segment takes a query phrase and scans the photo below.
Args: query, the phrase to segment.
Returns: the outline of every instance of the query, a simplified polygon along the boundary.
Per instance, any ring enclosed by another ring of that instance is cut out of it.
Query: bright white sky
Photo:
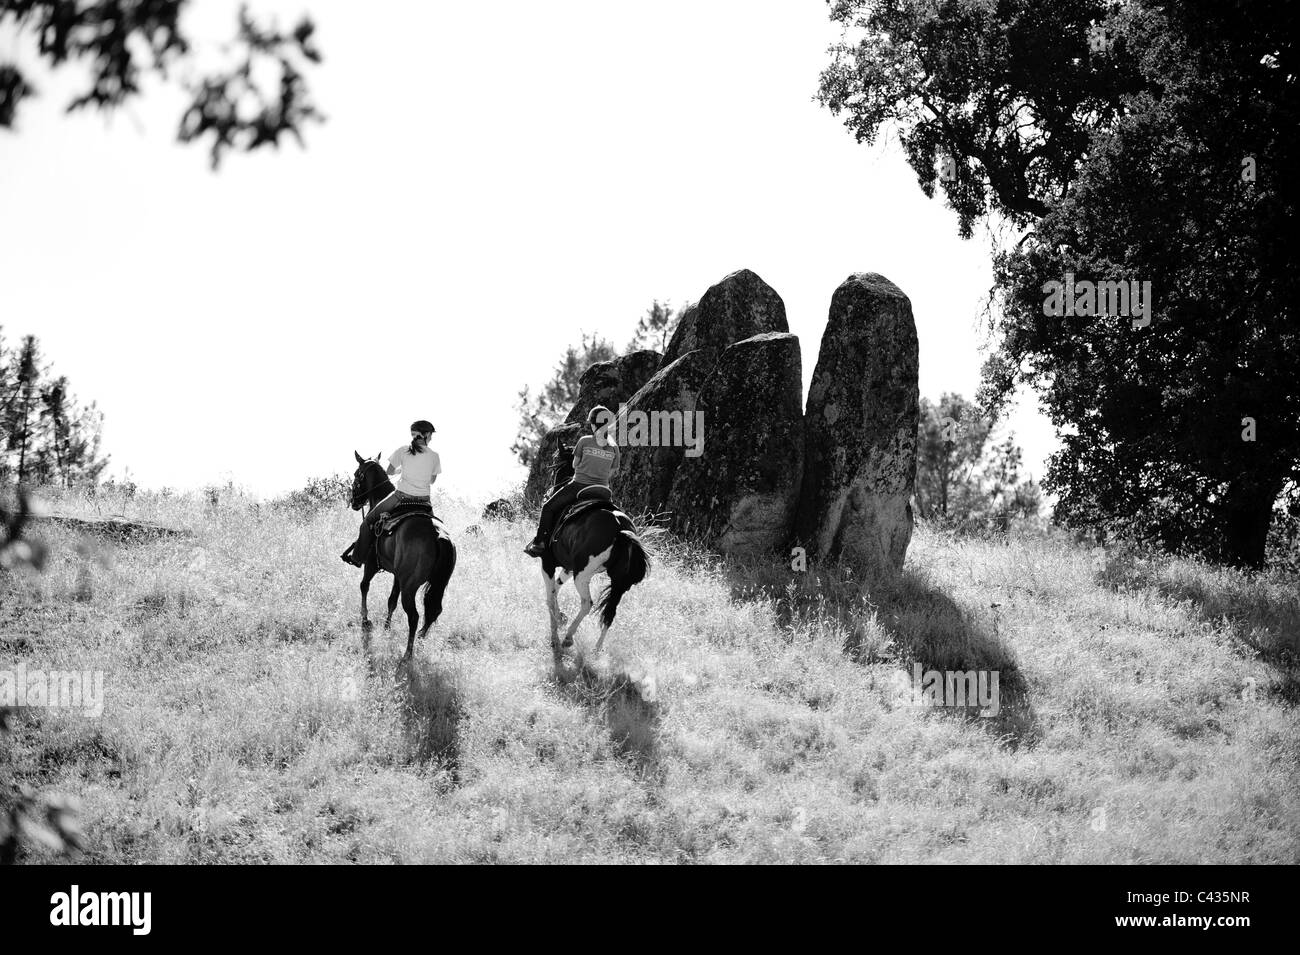
[[[802,348],[807,388],[834,288],[853,271],[879,271],[910,295],[920,336],[922,395],[974,394],[982,361],[980,311],[991,282],[989,239],[959,240],[954,213],[922,194],[895,143],[863,147],[813,97],[834,31],[822,0],[662,0],[654,4],[518,0],[483,3],[313,3],[325,63],[309,79],[328,123],[308,129],[306,151],[290,143],[278,154],[232,155],[214,175],[205,149],[174,142],[183,99],[157,86],[115,117],[62,114],[78,76],[35,73],[42,96],[25,104],[18,136],[0,134],[0,220],[7,240],[0,261],[0,322],[9,341],[31,331],[82,399],[96,399],[106,416],[105,451],[142,486],[196,487],[228,479],[262,494],[280,493],[316,476],[351,470],[353,448],[367,455],[402,444],[414,417],[434,421],[447,492],[482,501],[523,478],[510,453],[518,388],[543,382],[558,355],[586,329],[624,344],[652,298],[692,301],[729,271],[750,267],[781,293]],[[1055,444],[1049,424],[1026,397],[1011,420],[1035,478]],[[238,3],[197,0],[189,20],[199,38],[232,35]],[[0,55],[35,67],[29,45],[0,34]],[[253,12],[281,11],[287,24],[304,4],[252,0]]]

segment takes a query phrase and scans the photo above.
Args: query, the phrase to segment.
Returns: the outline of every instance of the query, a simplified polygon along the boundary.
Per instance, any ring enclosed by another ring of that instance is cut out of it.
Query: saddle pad
[[[604,510],[620,514],[620,510],[612,501],[601,498],[580,501],[569,507],[561,516],[557,522],[554,530],[551,535],[550,542],[554,542],[560,531],[567,522],[590,510]]]
[[[416,517],[427,517],[435,523],[441,525],[441,521],[433,515],[431,506],[419,504],[403,504],[395,507],[381,516],[376,532],[376,537],[382,537],[393,533],[400,524],[408,519]]]

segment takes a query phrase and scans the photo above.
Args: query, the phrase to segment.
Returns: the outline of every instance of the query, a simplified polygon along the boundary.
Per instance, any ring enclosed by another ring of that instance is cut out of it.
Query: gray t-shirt
[[[608,485],[611,473],[618,464],[620,452],[618,446],[612,442],[603,446],[597,444],[594,437],[590,435],[583,435],[576,443],[574,453],[574,479],[583,484],[591,484]]]

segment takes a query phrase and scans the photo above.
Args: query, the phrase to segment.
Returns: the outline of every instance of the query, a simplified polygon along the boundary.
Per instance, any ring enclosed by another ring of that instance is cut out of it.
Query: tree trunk
[[[1273,515],[1273,508],[1281,489],[1280,481],[1263,484],[1251,482],[1234,484],[1225,496],[1220,522],[1222,537],[1222,557],[1226,562],[1238,567],[1259,568],[1264,567],[1266,542]]]
[[[21,437],[18,471],[18,484],[24,484],[26,476],[26,457],[29,435],[29,422],[31,393],[29,388],[26,394],[23,405],[23,414],[20,433]]]

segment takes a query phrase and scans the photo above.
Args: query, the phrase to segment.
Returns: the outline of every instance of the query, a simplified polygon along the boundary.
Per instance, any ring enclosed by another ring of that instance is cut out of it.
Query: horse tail
[[[639,537],[632,531],[624,529],[620,531],[613,547],[609,562],[605,568],[610,578],[610,584],[597,600],[595,609],[601,614],[602,625],[607,629],[613,624],[619,603],[628,590],[645,579],[650,570],[650,559]]]
[[[435,543],[435,559],[424,597],[425,603],[425,618],[429,623],[436,622],[443,609],[442,601],[445,590],[456,566],[457,556],[455,545],[451,538],[439,533]]]

